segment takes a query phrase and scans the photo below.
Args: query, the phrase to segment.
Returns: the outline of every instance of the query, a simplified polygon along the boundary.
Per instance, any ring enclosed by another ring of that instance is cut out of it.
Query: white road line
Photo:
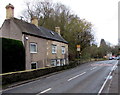
[[[114,66],[113,65],[112,71],[116,69],[117,68],[118,60]]]
[[[89,70],[93,70],[98,67],[95,67]]]
[[[76,77],[73,77],[67,80],[70,81],[80,76],[85,74],[87,72],[84,72],[80,74],[75,76]]]
[[[98,93],[98,95],[100,95],[103,89],[109,78],[112,72],[110,72],[102,86]]]
[[[51,90],[53,88],[49,88],[45,90],[35,95],[38,95],[46,92]]]
[[[105,85],[110,77],[112,72],[115,68],[117,66],[118,62],[116,62],[116,63],[111,70],[105,81],[102,86],[98,93],[98,95],[100,95]]]

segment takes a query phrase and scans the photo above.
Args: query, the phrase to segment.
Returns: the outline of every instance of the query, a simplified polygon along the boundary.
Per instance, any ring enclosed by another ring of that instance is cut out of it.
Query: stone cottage
[[[30,69],[34,69],[41,68],[48,66],[61,66],[65,64],[68,64],[68,42],[61,37],[60,32],[60,27],[55,27],[55,32],[40,26],[38,26],[38,19],[35,17],[34,16],[31,20],[31,23],[26,22],[20,19],[15,18],[14,15],[14,6],[10,4],[6,6],[6,18],[2,25],[0,29],[0,37],[4,38],[8,38],[22,41],[23,44],[25,48],[26,60],[26,70]]]

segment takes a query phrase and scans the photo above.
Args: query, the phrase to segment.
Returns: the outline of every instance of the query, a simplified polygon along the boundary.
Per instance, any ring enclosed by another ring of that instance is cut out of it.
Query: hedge
[[[19,82],[28,80],[40,77],[51,73],[60,71],[68,69],[73,68],[84,63],[88,62],[90,61],[82,61],[78,62],[78,60],[74,61],[73,61],[66,65],[62,66],[53,67],[41,68],[32,70],[20,71],[11,73],[1,74],[0,77],[0,81],[2,78],[2,84],[3,86],[6,85],[12,84],[16,82]]]
[[[0,41],[2,39],[2,73],[13,72],[18,71],[25,70],[25,51],[24,47],[22,43],[22,41],[15,40],[11,39],[5,38],[0,38]]]
[[[79,64],[75,62],[76,63],[72,62],[70,64],[62,66],[52,67],[43,68],[39,69],[41,68],[38,69],[26,71],[12,72],[14,73],[2,74],[1,73],[0,78],[2,78],[2,85],[6,85],[11,84],[17,82],[28,80],[40,77],[41,76],[46,75],[51,73],[56,72],[63,70],[69,69],[78,66],[76,65],[80,65]]]

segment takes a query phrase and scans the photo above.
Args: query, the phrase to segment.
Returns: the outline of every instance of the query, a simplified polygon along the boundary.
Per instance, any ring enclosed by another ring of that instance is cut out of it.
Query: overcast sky
[[[87,21],[92,23],[93,25],[94,33],[97,43],[99,43],[101,39],[105,39],[106,42],[110,42],[111,44],[116,45],[118,42],[118,3],[120,0],[51,0],[54,2],[59,2],[67,6],[76,14],[81,18],[83,19],[83,18],[87,20]],[[0,0],[0,28],[6,17],[6,11],[5,6],[10,3],[15,6],[14,14],[15,12],[14,16],[18,18],[22,13],[22,11],[26,8],[25,6],[25,2],[31,0]],[[34,1],[36,0],[32,0],[30,1]]]

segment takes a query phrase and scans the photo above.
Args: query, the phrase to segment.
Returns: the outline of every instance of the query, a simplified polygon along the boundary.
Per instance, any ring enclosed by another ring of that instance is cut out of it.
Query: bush
[[[25,70],[25,50],[23,45],[21,41],[10,39],[5,38],[0,38],[1,39],[2,39],[2,73],[13,72],[18,71]]]

